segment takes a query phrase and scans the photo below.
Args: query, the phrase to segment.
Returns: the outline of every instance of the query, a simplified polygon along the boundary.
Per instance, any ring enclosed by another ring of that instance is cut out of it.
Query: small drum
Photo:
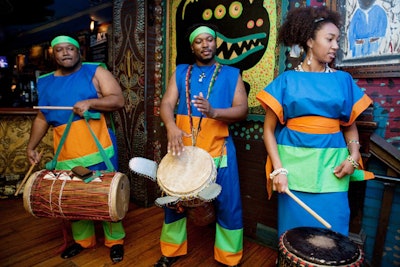
[[[183,206],[190,207],[195,207],[203,204],[203,201],[198,199],[198,194],[209,185],[215,182],[217,173],[213,158],[203,149],[193,146],[186,146],[184,151],[178,156],[174,156],[170,153],[166,154],[160,163],[157,172],[157,181],[159,186],[167,195],[172,196],[179,197]]]
[[[59,170],[55,171],[41,170],[31,175],[28,180],[24,188],[23,199],[25,209],[34,216],[38,217],[61,218],[75,220],[88,220],[117,221],[121,220],[127,213],[129,206],[130,189],[129,180],[126,175],[118,172],[102,172],[101,176],[87,183],[73,176],[72,172]]]
[[[305,267],[320,266],[349,266],[347,267],[363,266],[364,258],[364,254],[360,247],[355,244],[347,237],[339,233],[327,229],[308,227],[299,227],[287,231],[281,235],[279,242],[279,262],[278,266],[284,267],[301,266]]]

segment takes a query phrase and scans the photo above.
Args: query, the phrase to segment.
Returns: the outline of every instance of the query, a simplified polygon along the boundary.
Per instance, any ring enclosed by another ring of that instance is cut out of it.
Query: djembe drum
[[[217,174],[216,167],[213,158],[203,149],[193,146],[186,146],[184,151],[178,156],[175,156],[170,153],[166,154],[159,164],[157,172],[157,182],[161,190],[168,196],[176,197],[178,201],[172,205],[166,204],[170,207],[178,207],[183,206],[187,212],[188,218],[198,225],[207,225],[215,220],[215,215],[213,203],[211,202],[212,198],[207,200],[199,196],[211,185],[216,185],[215,182]],[[215,187],[217,191],[212,194],[216,197],[219,193],[220,189]],[[163,205],[162,198],[155,202]]]
[[[293,266],[308,267],[343,266],[351,267],[363,266],[364,258],[364,254],[360,247],[355,244],[347,237],[341,234],[328,229],[308,227],[299,227],[297,228],[291,229],[282,234],[279,240],[279,262],[278,266],[285,267],[295,267]]]
[[[185,146],[185,149],[178,155],[166,154],[159,165],[154,161],[141,157],[135,157],[130,160],[129,165],[130,169],[135,173],[146,177],[157,183],[162,191],[163,195],[155,200],[155,204],[160,207],[166,207],[175,209],[179,212],[187,211],[188,218],[192,220],[198,225],[206,225],[215,221],[215,216],[214,207],[212,202],[220,193],[222,189],[216,182],[217,170],[213,158],[206,151],[198,147],[192,146]]]
[[[27,211],[36,217],[61,218],[75,220],[87,220],[118,221],[123,219],[127,212],[129,207],[130,186],[127,176],[122,173],[116,172],[102,172],[100,176],[88,183],[74,177],[71,171],[58,171],[41,170],[31,175],[28,180],[24,188],[23,196],[24,206]]]

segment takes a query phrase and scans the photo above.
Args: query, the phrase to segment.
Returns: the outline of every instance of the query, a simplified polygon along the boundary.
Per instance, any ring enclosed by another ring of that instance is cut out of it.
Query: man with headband
[[[214,259],[227,266],[236,266],[241,262],[243,245],[243,227],[238,168],[235,148],[232,138],[229,134],[229,124],[246,118],[248,108],[246,91],[239,70],[235,68],[219,64],[216,60],[216,32],[211,26],[203,25],[197,25],[190,29],[189,43],[196,62],[192,65],[186,64],[178,65],[170,80],[161,104],[161,117],[167,130],[168,146],[168,152],[178,157],[185,146],[195,145],[207,151],[215,161],[217,169],[216,183],[222,186],[222,191],[214,201],[216,217],[216,233],[214,247]],[[187,254],[187,237],[186,226],[187,220],[185,212],[179,213],[176,209],[164,208],[165,216],[160,240],[162,256],[154,266],[159,267],[171,266],[180,256]],[[174,111],[177,104],[176,121]]]
[[[115,111],[123,107],[124,101],[121,88],[112,74],[98,63],[82,63],[78,41],[68,36],[58,36],[52,40],[51,44],[55,61],[57,65],[57,70],[39,77],[37,84],[38,90],[38,106],[64,106],[71,107],[74,115],[71,114],[71,110],[41,109],[37,114],[32,126],[30,138],[27,148],[27,156],[32,164],[40,162],[40,154],[35,150],[51,125],[53,129],[54,145],[55,153],[60,143],[62,145],[59,155],[55,155],[56,163],[55,169],[62,170],[70,170],[76,166],[83,166],[91,170],[106,170],[112,164],[115,170],[118,168],[116,139],[113,131],[108,127],[104,113]],[[94,221],[81,220],[71,222],[73,236],[75,243],[69,247],[62,253],[61,257],[66,259],[77,255],[85,248],[94,247],[96,243]],[[105,245],[110,248],[110,257],[113,262],[122,261],[124,252],[123,244],[125,233],[121,222],[102,222],[105,235]],[[88,114],[88,110],[100,113],[100,119],[90,119],[88,123],[98,140],[94,140],[83,116]],[[99,151],[95,142],[99,142],[104,149],[106,156],[103,158]],[[67,139],[62,138],[64,132],[72,117]]]

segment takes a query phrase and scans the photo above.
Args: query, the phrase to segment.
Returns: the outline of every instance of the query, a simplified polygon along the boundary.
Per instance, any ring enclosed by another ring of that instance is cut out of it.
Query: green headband
[[[211,35],[212,35],[215,39],[216,35],[215,31],[210,28],[206,26],[201,26],[197,28],[191,33],[189,38],[190,44],[192,44],[194,40],[198,35],[203,33],[207,33]]]
[[[80,47],[79,43],[74,39],[68,36],[62,36],[64,35],[56,37],[51,41],[51,47],[53,47],[58,44],[63,43],[69,43],[75,46],[79,49]]]

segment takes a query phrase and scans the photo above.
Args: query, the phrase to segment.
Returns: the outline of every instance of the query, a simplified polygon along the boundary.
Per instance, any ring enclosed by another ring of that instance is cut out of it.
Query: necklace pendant
[[[203,71],[199,76],[198,82],[199,80],[200,84],[203,80],[204,77],[205,79],[206,75]]]
[[[192,146],[196,146],[197,139],[198,133],[197,129],[193,128],[192,129],[192,137],[191,135],[192,141]]]

